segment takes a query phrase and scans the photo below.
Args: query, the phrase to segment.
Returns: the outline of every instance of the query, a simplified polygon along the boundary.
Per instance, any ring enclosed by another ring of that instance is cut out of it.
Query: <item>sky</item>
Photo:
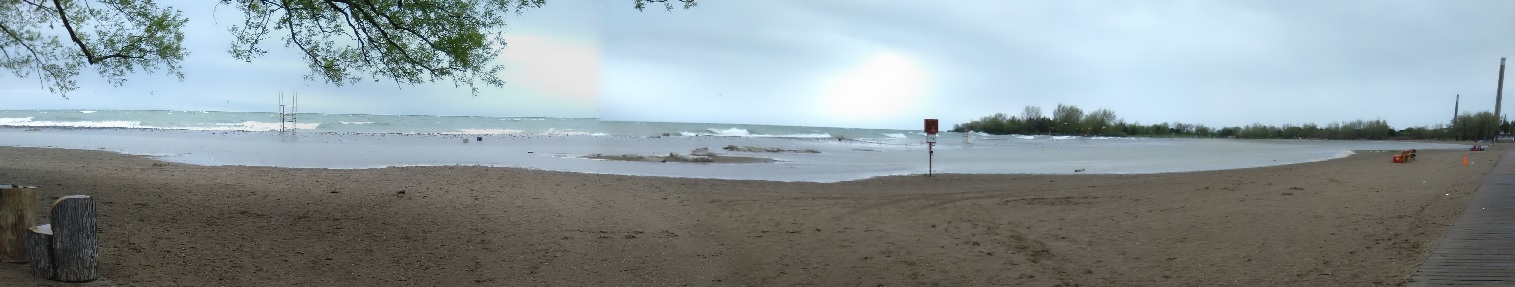
[[[1075,105],[1085,110],[1110,109],[1124,121],[1137,123],[1184,122],[1210,126],[1275,125],[1382,119],[1397,128],[1442,124],[1451,119],[1455,96],[1461,94],[1461,111],[1492,111],[1501,57],[1515,56],[1515,1],[943,1],[855,0],[705,1],[689,10],[631,9],[631,1],[558,1],[513,17],[505,31],[509,45],[500,56],[506,86],[473,95],[448,83],[399,87],[391,81],[339,87],[303,80],[307,68],[286,48],[270,45],[271,54],[248,64],[224,53],[231,41],[224,28],[242,20],[236,10],[195,1],[161,1],[182,9],[187,18],[186,45],[193,53],[184,61],[185,81],[154,74],[133,75],[124,87],[107,86],[87,71],[69,100],[43,91],[35,79],[0,78],[3,109],[141,109],[274,111],[279,92],[299,92],[303,112],[509,116],[588,117],[628,121],[735,123],[838,127],[918,129],[923,118],[940,118],[945,127],[1000,112],[1016,116],[1026,106],[1039,106],[1047,116],[1057,104]]]

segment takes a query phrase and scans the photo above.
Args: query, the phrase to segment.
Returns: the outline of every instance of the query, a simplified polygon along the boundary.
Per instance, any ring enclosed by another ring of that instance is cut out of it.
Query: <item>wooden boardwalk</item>
[[[1487,177],[1485,181],[1447,232],[1441,237],[1436,246],[1411,277],[1407,286],[1515,286],[1515,149],[1503,152],[1499,161]]]

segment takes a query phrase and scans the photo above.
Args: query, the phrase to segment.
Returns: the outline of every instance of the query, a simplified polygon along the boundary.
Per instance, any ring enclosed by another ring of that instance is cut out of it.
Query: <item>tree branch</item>
[[[367,50],[366,41],[365,39],[370,39],[373,37],[365,30],[359,29],[353,21],[351,12],[346,9],[336,5],[337,1],[326,0],[325,3],[334,10],[338,11],[344,18],[349,27],[353,30],[353,36],[359,45],[359,50]],[[367,53],[363,53],[364,61],[371,64],[372,60]],[[344,5],[351,7],[351,4],[344,1]]]
[[[92,61],[98,62],[113,58],[134,59],[142,59],[146,57],[142,56],[127,55],[119,53],[114,53],[114,54],[103,56],[96,58],[92,58]]]
[[[97,59],[93,55],[93,54],[77,35],[77,33],[70,22],[60,0],[53,0],[54,6],[59,16],[71,39],[80,49],[90,64],[94,64],[98,63]]]
[[[391,15],[387,14],[377,13],[378,11],[370,5],[368,9],[374,10],[375,14],[382,16],[389,24],[392,28],[407,32],[416,37],[427,44],[429,48],[438,49],[437,45],[423,34],[404,26],[400,25]]]
[[[21,2],[29,4],[39,9],[48,9],[52,8],[44,4],[39,2],[35,2],[23,0],[21,0]]]
[[[319,57],[312,52],[301,42],[297,36],[296,30],[293,24],[293,21],[288,19],[294,16],[289,15],[290,11],[287,6],[287,0],[279,5],[278,6],[285,11],[285,20],[283,21],[290,32],[291,42],[295,43],[297,47],[309,57],[311,61],[324,66],[324,62]]]
[[[18,33],[8,26],[3,23],[0,23],[0,31],[6,32],[4,33],[18,43],[36,57],[38,53],[37,54],[36,50],[25,42]]]
[[[89,64],[98,64],[106,60],[115,58],[126,59],[142,59],[146,56],[138,55],[131,55],[118,52],[103,56],[96,56],[79,37],[77,33],[68,18],[66,13],[59,0],[53,0],[54,7],[58,12],[59,17],[69,34],[71,41],[77,45],[83,53]],[[125,47],[129,48],[140,42],[140,38],[132,43]],[[124,16],[128,17],[132,16],[118,9]]]
[[[372,27],[379,32],[382,39],[393,48],[397,50],[404,59],[411,64],[422,67],[434,75],[438,74],[442,74],[438,69],[416,59],[407,51],[394,41],[394,37],[389,34],[387,30],[380,26],[378,21],[366,11],[361,8],[369,5],[357,5],[346,0],[330,0],[337,2],[345,3],[352,7],[357,8],[353,11],[363,12],[359,14],[360,18],[374,24]]]
[[[0,22],[0,31],[3,31],[10,38],[27,50],[32,56],[32,61],[36,61],[41,58],[35,49],[25,41],[21,37],[17,32],[2,22]],[[31,65],[38,70],[39,74],[45,71],[40,65]],[[8,49],[0,50],[4,52],[7,59],[13,58],[9,53]],[[45,85],[45,78],[39,78],[39,84]],[[58,76],[54,73],[48,72],[49,75],[54,77]]]
[[[441,50],[442,48],[424,34],[402,25],[389,14],[379,13],[375,7],[369,2],[368,8],[375,14],[377,14],[384,18],[392,28],[397,29],[410,34],[424,43],[430,48],[436,50]],[[460,71],[463,69],[455,67],[447,67],[439,69],[443,70]],[[431,67],[427,67],[427,69],[432,71],[433,75],[437,73],[438,68]]]

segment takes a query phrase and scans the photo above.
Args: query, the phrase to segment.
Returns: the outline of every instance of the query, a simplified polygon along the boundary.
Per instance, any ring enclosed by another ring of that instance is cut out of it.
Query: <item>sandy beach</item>
[[[1362,152],[1343,159],[1262,168],[1144,175],[957,175],[888,177],[837,183],[796,183],[619,176],[487,167],[415,167],[347,170],[193,166],[101,151],[0,147],[0,180],[40,186],[43,198],[86,193],[99,201],[103,279],[83,286],[972,286],[1401,286],[1480,185],[1503,148],[1471,153],[1469,166],[1461,166],[1465,151],[1422,151],[1415,163],[1391,164],[1388,152]],[[11,285],[74,286],[29,278],[25,264],[0,264],[0,281]]]

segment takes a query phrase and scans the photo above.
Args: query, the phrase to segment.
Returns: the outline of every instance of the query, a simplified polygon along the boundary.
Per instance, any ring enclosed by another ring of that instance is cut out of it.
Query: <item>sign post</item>
[[[938,119],[925,119],[924,126],[924,130],[927,135],[928,151],[928,176],[934,176],[934,145],[936,142],[938,130]]]

